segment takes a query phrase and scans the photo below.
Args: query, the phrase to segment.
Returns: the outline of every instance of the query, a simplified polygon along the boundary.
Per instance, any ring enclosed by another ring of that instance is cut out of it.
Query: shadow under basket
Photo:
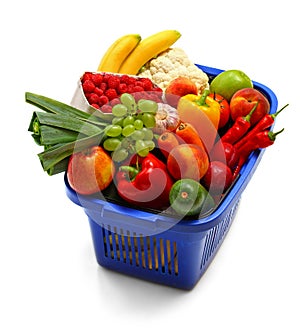
[[[96,258],[99,265],[118,272],[149,281],[182,289],[190,290],[194,287],[206,270],[216,254],[224,239],[236,215],[242,193],[246,187],[258,165],[264,153],[264,148],[253,152],[243,167],[237,180],[213,213],[206,216],[190,220],[185,219],[181,220],[159,213],[145,211],[121,202],[113,202],[103,196],[83,196],[76,193],[70,186],[65,175],[66,193],[70,200],[83,208],[89,220]],[[270,102],[270,113],[275,113],[278,105],[276,96],[268,87],[253,81],[254,87],[263,93]],[[222,71],[214,68],[198,65],[211,79]]]

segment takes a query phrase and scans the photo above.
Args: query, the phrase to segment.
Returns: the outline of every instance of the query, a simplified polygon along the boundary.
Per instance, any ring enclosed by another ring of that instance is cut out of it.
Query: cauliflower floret
[[[145,66],[143,71],[137,75],[141,77],[145,77],[149,78],[162,89],[165,90],[168,85],[170,81],[178,77],[186,77],[193,81],[196,85],[200,94],[204,89],[209,87],[208,80],[209,82],[208,76],[190,60],[182,48],[170,48],[158,56],[148,62]]]

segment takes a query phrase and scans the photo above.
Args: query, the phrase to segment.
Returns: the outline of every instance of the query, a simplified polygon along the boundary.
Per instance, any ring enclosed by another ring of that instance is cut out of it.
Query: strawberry
[[[110,101],[110,104],[113,108],[114,105],[119,104],[121,103],[120,99],[116,97],[117,98],[115,98]]]
[[[111,100],[117,97],[118,95],[115,89],[111,88],[109,89],[107,89],[104,94],[106,95],[104,96],[107,96],[109,100]]]
[[[117,90],[119,94],[122,94],[127,92],[128,91],[127,84],[125,83],[120,83]]]
[[[153,86],[153,84],[151,80],[147,78],[143,78],[139,81],[142,83],[142,87],[143,87],[145,91],[149,91],[152,90]]]
[[[120,78],[120,83],[125,83],[126,85],[130,84],[129,81],[130,81],[130,77],[127,75],[122,75]]]
[[[103,95],[104,93],[104,91],[98,87],[96,87],[93,92],[99,96],[99,97]]]
[[[82,87],[85,93],[90,93],[94,91],[95,87],[94,83],[90,80],[85,80],[82,85]]]
[[[92,104],[90,105],[96,109],[100,109],[100,106],[97,104]]]
[[[89,96],[88,100],[90,104],[99,103],[99,100],[100,98],[97,94],[93,93]]]
[[[133,77],[129,77],[128,82],[129,85],[134,85],[136,83],[136,79]]]
[[[97,88],[98,85],[99,87],[102,82],[103,80],[103,75],[101,74],[92,74],[91,79],[93,83],[94,83]]]
[[[136,86],[142,87],[143,89],[143,82],[139,80],[136,80],[134,84]]]
[[[117,76],[111,75],[108,79],[107,83],[108,87],[109,88],[113,89],[117,89],[120,83],[120,78]]]
[[[102,82],[99,87],[101,89],[104,91],[107,89],[107,83],[106,82]]]
[[[127,92],[130,93],[134,93],[134,85],[133,84],[129,84],[128,86],[127,84]]]
[[[99,102],[100,106],[102,106],[108,103],[109,101],[108,97],[104,95],[103,94],[100,98],[99,96]]]
[[[111,113],[112,111],[112,106],[108,105],[110,104],[106,104],[101,107],[101,111],[105,113]]]
[[[103,82],[107,83],[109,78],[111,75],[112,74],[105,73],[101,76],[103,76]]]
[[[133,95],[137,103],[140,99],[148,99],[147,94],[146,92],[135,92],[137,93],[133,93]]]
[[[89,72],[86,72],[82,77],[81,81],[82,83],[88,80],[91,80],[92,78],[92,76],[93,74]]]
[[[141,86],[135,85],[133,87],[133,92],[143,92],[144,90]]]

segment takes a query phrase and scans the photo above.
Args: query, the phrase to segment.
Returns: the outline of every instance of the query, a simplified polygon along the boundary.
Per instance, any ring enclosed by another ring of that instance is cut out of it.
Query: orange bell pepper
[[[209,97],[209,90],[205,90],[202,95],[198,95],[190,94],[184,96],[180,98],[177,108],[179,116],[181,121],[189,123],[194,126],[204,144],[204,145],[208,153],[211,150],[215,142],[218,130],[218,126],[220,118],[220,104],[211,97]]]

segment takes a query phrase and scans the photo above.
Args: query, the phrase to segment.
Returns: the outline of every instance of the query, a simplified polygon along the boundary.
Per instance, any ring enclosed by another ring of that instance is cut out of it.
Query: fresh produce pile
[[[171,53],[171,46],[180,38],[180,32],[167,29],[144,39],[137,34],[126,35],[113,42],[101,60],[97,72],[85,72],[80,79],[80,88],[88,110],[69,105],[43,96],[27,92],[25,100],[43,111],[34,111],[28,128],[37,144],[45,148],[38,156],[44,169],[50,176],[65,171],[70,186],[79,194],[97,196],[106,194],[107,190],[113,190],[114,196],[129,206],[137,206],[145,210],[167,211],[172,214],[187,218],[199,217],[215,209],[239,176],[241,170],[253,151],[272,145],[280,131],[274,133],[270,130],[276,117],[286,106],[274,114],[270,114],[270,104],[266,96],[253,87],[252,81],[245,73],[238,70],[226,70],[210,80],[196,64],[191,70],[191,64],[187,59],[181,61],[181,68],[176,70],[173,65],[155,69],[163,71],[160,86],[144,73],[151,70],[160,57]]]

